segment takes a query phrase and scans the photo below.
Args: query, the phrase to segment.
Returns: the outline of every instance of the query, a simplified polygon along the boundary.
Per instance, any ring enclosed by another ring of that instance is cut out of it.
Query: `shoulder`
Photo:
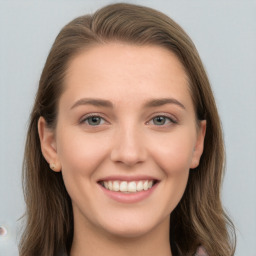
[[[198,248],[195,255],[193,256],[209,256],[206,251],[201,245],[199,248],[198,246]]]

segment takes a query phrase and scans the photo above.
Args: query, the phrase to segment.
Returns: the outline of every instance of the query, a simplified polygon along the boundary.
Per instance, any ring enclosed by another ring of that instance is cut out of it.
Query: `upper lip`
[[[105,181],[132,181],[149,180],[158,181],[160,180],[155,177],[146,175],[127,176],[119,175],[110,175],[112,176],[107,176],[98,180],[98,182]]]

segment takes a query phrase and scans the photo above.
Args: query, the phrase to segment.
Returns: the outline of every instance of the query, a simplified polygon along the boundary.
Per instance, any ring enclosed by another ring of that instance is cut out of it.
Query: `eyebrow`
[[[109,101],[108,100],[96,99],[87,98],[83,98],[77,101],[72,105],[71,109],[75,109],[73,108],[83,105],[90,105],[104,107],[113,108],[113,104]]]
[[[91,105],[101,107],[113,108],[113,105],[111,101],[100,99],[86,98],[82,98],[74,103],[70,109],[73,109],[79,106],[84,105]],[[179,101],[173,98],[161,98],[159,99],[154,99],[147,101],[144,105],[145,108],[156,107],[162,106],[168,104],[174,104],[182,108],[182,109],[186,109],[184,105]]]
[[[154,99],[150,100],[144,105],[146,108],[153,107],[157,107],[162,106],[168,104],[174,104],[182,108],[182,109],[186,109],[184,105],[179,101],[173,98],[162,98],[158,99]]]

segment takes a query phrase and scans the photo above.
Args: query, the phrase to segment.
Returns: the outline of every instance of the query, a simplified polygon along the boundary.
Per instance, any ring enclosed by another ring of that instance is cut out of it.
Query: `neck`
[[[88,225],[82,225],[76,226],[76,223],[74,223],[74,236],[70,256],[103,256],[107,255],[116,256],[142,256],[140,255],[153,256],[157,255],[160,256],[172,256],[169,240],[169,218],[159,224],[159,226],[142,235],[129,237],[119,236],[90,228]]]

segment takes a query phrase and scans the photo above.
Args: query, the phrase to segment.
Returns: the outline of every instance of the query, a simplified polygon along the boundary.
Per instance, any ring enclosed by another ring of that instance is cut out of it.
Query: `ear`
[[[57,151],[56,142],[55,137],[54,130],[48,127],[46,122],[44,118],[41,116],[38,121],[38,131],[40,140],[41,150],[43,155],[45,159],[49,164],[51,169],[56,172],[60,172],[61,170],[61,164],[58,158]]]
[[[199,163],[200,163],[200,159],[204,149],[204,141],[206,130],[206,120],[201,120],[199,126],[197,130],[197,136],[196,145],[195,143],[193,154],[190,168],[192,169],[198,167]]]

